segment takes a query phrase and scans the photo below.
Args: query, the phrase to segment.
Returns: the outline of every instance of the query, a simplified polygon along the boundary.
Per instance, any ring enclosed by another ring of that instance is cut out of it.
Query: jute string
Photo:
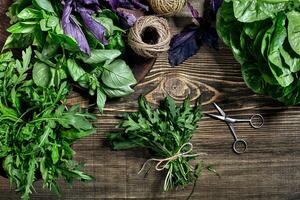
[[[205,153],[201,153],[191,154],[191,153],[193,150],[193,144],[191,143],[184,143],[180,148],[177,153],[170,157],[161,159],[153,158],[149,159],[144,163],[142,167],[138,173],[139,175],[145,169],[146,165],[150,163],[151,162],[157,162],[156,167],[155,165],[155,170],[160,171],[164,170],[168,165],[170,162],[176,160],[180,158],[195,157],[202,155],[206,155]],[[185,147],[189,147],[187,151],[182,152],[182,151]]]
[[[179,12],[183,9],[187,1],[188,0],[148,0],[154,12],[161,15],[168,16],[173,16]]]
[[[168,50],[171,38],[170,28],[168,23],[166,19],[160,17],[152,16],[144,16],[146,17],[141,17],[130,30],[128,36],[128,43],[130,46],[137,54],[147,58],[157,57],[159,54]],[[152,28],[150,29],[155,30],[158,36],[156,43],[152,44],[147,43],[143,41],[143,35],[147,28]]]

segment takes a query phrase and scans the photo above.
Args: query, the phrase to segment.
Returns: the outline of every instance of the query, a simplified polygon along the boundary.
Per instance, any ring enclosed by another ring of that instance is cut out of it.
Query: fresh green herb
[[[192,153],[193,147],[190,141],[197,127],[197,123],[202,117],[202,112],[200,103],[198,102],[194,108],[191,107],[189,99],[186,99],[180,107],[176,106],[175,101],[168,96],[155,111],[154,111],[144,97],[140,97],[139,102],[139,110],[136,112],[126,114],[118,127],[122,129],[121,131],[110,133],[108,136],[108,140],[112,145],[115,150],[121,150],[133,148],[145,148],[149,150],[154,158],[147,161],[144,165],[142,169],[143,170],[149,162],[156,162],[156,170],[166,170],[167,172],[164,183],[164,190],[169,190],[181,186],[185,186],[194,183],[202,171],[203,168],[201,162],[194,167],[190,163],[190,161],[195,159],[199,154]]]
[[[31,78],[31,74],[34,67],[31,63],[32,51],[29,47],[22,55],[22,60],[15,60],[11,52],[0,54],[0,160],[3,168],[0,167],[0,171],[4,171],[10,182],[16,186],[16,191],[22,194],[22,199],[29,199],[29,195],[32,193],[34,180],[43,179],[44,186],[59,194],[59,187],[57,182],[59,178],[63,177],[66,181],[70,182],[74,179],[81,180],[90,180],[93,178],[80,171],[81,165],[72,160],[75,153],[71,146],[76,140],[94,133],[95,131],[89,120],[94,119],[94,115],[82,111],[78,105],[68,109],[60,102],[65,100],[69,92],[69,86],[64,82],[57,86],[58,88],[52,86],[42,87],[35,85]],[[41,81],[47,77],[36,77]]]
[[[299,10],[300,6],[300,2],[291,0],[282,1],[270,0],[265,1],[255,0],[251,1],[243,0],[225,0],[218,13],[217,20],[217,29],[220,36],[227,45],[230,46],[236,59],[242,64],[242,74],[247,85],[255,92],[263,94],[267,94],[284,103],[289,105],[300,104],[300,97],[299,93],[300,87],[299,73],[300,69],[300,43],[299,24],[300,14]]]
[[[31,1],[16,0],[9,9],[8,15],[13,24],[6,30],[12,34],[5,41],[4,49],[17,48],[25,48],[32,45],[36,47],[33,75],[33,82],[39,86],[56,86],[67,80],[72,81],[84,90],[87,90],[90,95],[96,97],[99,110],[102,112],[107,98],[121,97],[133,93],[132,87],[136,81],[130,68],[122,59],[122,54],[125,49],[125,44],[123,40],[124,31],[116,25],[118,22],[118,18],[115,13],[107,9],[98,10],[96,12],[89,9],[94,6],[88,5],[91,1],[85,1],[81,4],[74,2],[69,5],[67,0],[63,5],[61,1],[56,0],[52,1],[45,0],[41,1],[29,0]],[[97,31],[105,31],[105,39],[102,37],[108,43],[104,45]],[[71,8],[75,11],[71,15],[66,11]],[[101,26],[103,30],[96,28]],[[81,9],[88,9],[86,12]],[[76,9],[73,6],[76,5]]]

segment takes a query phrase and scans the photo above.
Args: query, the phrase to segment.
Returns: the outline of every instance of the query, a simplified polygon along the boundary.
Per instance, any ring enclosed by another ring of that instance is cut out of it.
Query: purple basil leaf
[[[211,8],[214,13],[217,13],[218,9],[219,9],[223,2],[223,0],[210,0],[210,2]]]
[[[169,62],[173,67],[180,64],[192,56],[197,53],[201,46],[200,37],[199,27],[191,26],[193,27],[190,27],[186,30],[174,36],[171,41],[169,53]]]
[[[81,4],[86,5],[95,5],[100,6],[99,1],[97,0],[76,0],[79,1]]]
[[[117,13],[120,17],[122,28],[126,29],[132,26],[133,26],[137,19],[138,19],[142,16],[144,16],[144,12],[149,10],[149,7],[145,4],[138,0],[106,0],[110,6],[113,11]]]
[[[62,18],[62,26],[64,33],[65,34],[75,39],[77,42],[81,51],[82,51],[85,53],[90,54],[90,48],[88,44],[87,40],[82,30],[79,25],[75,23],[71,16],[73,0],[67,0],[65,1],[64,2],[64,8]]]
[[[206,44],[208,47],[218,49],[219,45],[218,44],[218,35],[216,29],[212,27],[209,27],[209,28],[205,30],[202,34],[201,38],[202,42]]]
[[[142,16],[143,16],[143,12],[138,10],[132,10],[123,8],[119,8],[117,9],[117,13],[121,18],[122,16],[123,27],[127,27],[128,28],[134,25],[135,22]]]
[[[105,37],[105,28],[104,26],[93,19],[92,15],[94,12],[94,11],[83,7],[79,7],[78,5],[77,10],[81,17],[85,25],[89,31],[93,34],[96,39],[100,41],[105,45],[109,44],[108,43],[107,39]]]
[[[197,19],[198,17],[199,19],[200,15],[198,11],[192,6],[190,2],[188,2],[188,7],[190,10],[193,17]]]
[[[114,11],[121,7],[122,8],[130,9],[132,10],[136,9],[140,9],[144,11],[148,11],[149,9],[150,8],[146,5],[137,0],[107,0],[107,1],[111,7]]]
[[[136,7],[135,8],[144,10],[145,11],[149,11],[149,6],[146,5],[137,0],[132,0],[132,4]]]

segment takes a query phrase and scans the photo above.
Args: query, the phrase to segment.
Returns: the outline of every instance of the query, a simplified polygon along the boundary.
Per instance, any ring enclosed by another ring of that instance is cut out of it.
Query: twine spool
[[[148,0],[154,12],[161,15],[166,16],[173,16],[179,12],[183,9],[187,1],[188,0]]]
[[[139,55],[147,58],[151,58],[158,57],[159,54],[168,50],[171,38],[171,35],[169,25],[166,19],[160,17],[152,16],[145,16],[138,19],[134,26],[130,30],[128,36],[128,42],[129,46],[133,49],[133,51]]]

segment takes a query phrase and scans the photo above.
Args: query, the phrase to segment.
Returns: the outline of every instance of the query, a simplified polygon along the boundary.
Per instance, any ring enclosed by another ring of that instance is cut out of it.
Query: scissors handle
[[[251,117],[249,122],[251,126],[252,127],[256,129],[257,129],[261,128],[264,124],[264,120],[263,116],[259,114],[256,114]]]
[[[233,151],[237,154],[241,154],[246,152],[247,148],[247,146],[248,146],[246,141],[242,139],[237,139],[233,144]],[[238,144],[242,144],[243,148],[242,149],[238,148]]]

